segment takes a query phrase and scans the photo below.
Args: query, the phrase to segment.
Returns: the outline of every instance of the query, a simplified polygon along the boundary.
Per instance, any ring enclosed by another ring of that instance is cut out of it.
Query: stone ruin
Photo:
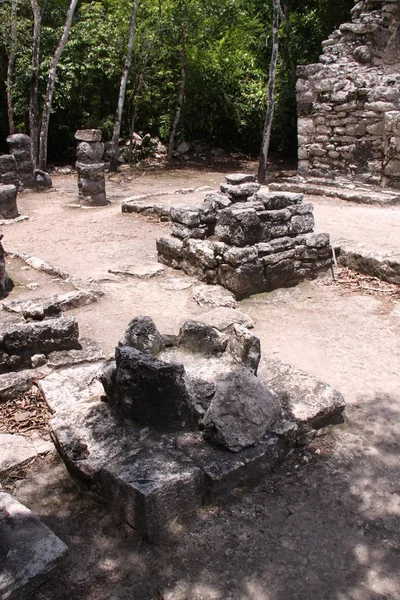
[[[400,188],[400,50],[400,5],[398,0],[361,0],[352,8],[352,22],[343,24],[322,43],[323,51],[318,63],[305,66],[299,66],[297,70],[298,136],[298,167],[300,173],[318,176],[346,174],[368,183]]]
[[[6,253],[3,246],[1,242],[4,236],[0,232],[0,297],[4,296],[12,287],[12,283],[6,272],[6,264],[5,257]]]
[[[76,169],[78,174],[78,200],[81,205],[92,206],[104,206],[108,204],[106,196],[105,183],[105,166],[102,160],[105,145],[101,142],[102,134],[101,130],[95,129],[86,129],[84,130],[79,130],[75,133],[75,137],[78,141]]]
[[[227,183],[221,185],[221,191],[207,194],[202,206],[185,206],[171,209],[170,215],[172,235],[157,239],[158,260],[174,269],[181,269],[186,273],[210,284],[219,284],[233,292],[238,299],[257,293],[268,291],[285,286],[292,286],[305,279],[312,279],[331,266],[331,249],[328,233],[314,234],[313,204],[303,202],[303,194],[261,191],[253,175],[234,174],[227,176]]]
[[[64,369],[53,373],[40,380],[39,386],[53,414],[51,425],[53,439],[70,472],[108,502],[116,514],[141,534],[154,541],[174,533],[174,527],[210,498],[238,484],[247,484],[258,479],[279,463],[294,445],[307,443],[315,434],[317,429],[343,420],[344,400],[338,392],[308,375],[274,359],[264,359],[264,377],[257,377],[260,355],[260,340],[233,320],[219,328],[192,321],[183,324],[177,336],[161,335],[150,317],[138,317],[132,320],[119,343],[113,360]]]

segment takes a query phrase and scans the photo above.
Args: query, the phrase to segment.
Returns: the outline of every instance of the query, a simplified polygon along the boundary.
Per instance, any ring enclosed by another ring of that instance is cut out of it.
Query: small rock
[[[193,299],[201,306],[223,307],[234,308],[236,307],[236,301],[233,294],[221,286],[215,285],[200,285],[193,288]]]

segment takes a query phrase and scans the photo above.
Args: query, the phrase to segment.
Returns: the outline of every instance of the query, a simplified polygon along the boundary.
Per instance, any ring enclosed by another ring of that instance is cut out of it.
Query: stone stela
[[[106,206],[108,203],[106,198],[105,181],[104,173],[106,169],[102,160],[104,152],[104,145],[101,140],[102,138],[102,132],[97,129],[86,129],[84,130],[78,130],[75,134],[75,139],[78,141],[76,169],[78,174],[78,200],[81,205],[92,206]]]
[[[297,70],[298,140],[299,173],[319,176],[336,176],[345,174],[367,183],[400,188],[400,37],[398,32],[400,25],[400,5],[398,0],[361,0],[352,8],[352,21],[343,24],[322,43],[323,51],[318,63],[305,66],[299,66]]]
[[[262,192],[253,175],[233,174],[227,176],[227,183],[221,185],[221,191],[207,194],[202,206],[187,206],[171,209],[170,215],[172,235],[159,238],[157,242],[158,257],[159,261],[175,269],[181,269],[186,273],[210,284],[218,284],[232,291],[238,299],[257,293],[294,285],[303,280],[316,278],[319,272],[326,270],[331,266],[331,249],[328,233],[314,234],[313,204],[303,202],[303,194],[284,192]]]

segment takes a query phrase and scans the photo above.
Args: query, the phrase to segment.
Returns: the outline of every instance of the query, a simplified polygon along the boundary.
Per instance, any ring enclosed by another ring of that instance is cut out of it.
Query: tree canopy
[[[186,71],[185,93],[177,138],[206,142],[215,146],[256,155],[260,147],[266,107],[269,65],[272,47],[273,1],[268,0],[144,0],[139,3],[132,61],[127,87],[121,134],[128,137],[132,117],[135,110],[135,129],[168,140],[176,108],[181,79],[181,54],[182,5],[185,9],[186,28],[185,37]],[[67,44],[59,61],[50,122],[48,155],[50,160],[73,157],[75,145],[73,136],[76,129],[86,127],[102,128],[105,140],[112,138],[122,70],[125,62],[133,0],[79,0]],[[279,30],[280,46],[275,93],[275,116],[271,138],[271,150],[292,153],[296,151],[296,110],[295,99],[296,65],[318,61],[322,41],[341,23],[349,19],[352,0],[281,0],[283,18]],[[10,52],[15,52],[15,64],[10,85],[16,130],[28,133],[29,93],[32,77],[32,42],[33,18],[30,0],[16,0],[16,18],[10,0],[1,0],[0,5],[0,149],[6,151],[5,139],[9,132],[6,95],[7,72]],[[69,0],[39,0],[42,11],[39,75],[39,102],[44,96],[50,62],[65,24]],[[16,37],[11,35],[12,18],[16,19]]]

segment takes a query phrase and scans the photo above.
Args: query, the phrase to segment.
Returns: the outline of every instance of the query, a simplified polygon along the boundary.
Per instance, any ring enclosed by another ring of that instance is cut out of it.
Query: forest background
[[[133,118],[135,131],[150,134],[164,142],[168,141],[177,106],[182,74],[181,62],[182,34],[184,29],[186,74],[184,101],[177,136],[177,140],[200,141],[211,146],[255,156],[259,154],[266,109],[269,66],[272,48],[273,0],[139,0],[132,61],[127,88],[120,136],[128,138]],[[133,0],[78,0],[67,43],[58,64],[48,139],[48,161],[69,161],[75,154],[74,131],[83,128],[101,128],[104,140],[110,140],[113,133],[122,70],[125,62],[133,4]],[[321,43],[341,23],[349,20],[354,0],[281,0],[282,12],[279,32],[280,46],[275,92],[275,108],[270,151],[289,157],[297,154],[295,89],[297,65],[316,62],[321,51]],[[33,17],[30,0],[0,0],[0,152],[7,152],[6,138],[9,133],[9,120],[7,110],[7,72],[12,54],[14,63],[9,85],[13,116],[17,131],[29,134],[29,100],[32,81]],[[43,103],[51,60],[63,30],[70,0],[38,0],[42,13],[40,43],[38,113]]]

